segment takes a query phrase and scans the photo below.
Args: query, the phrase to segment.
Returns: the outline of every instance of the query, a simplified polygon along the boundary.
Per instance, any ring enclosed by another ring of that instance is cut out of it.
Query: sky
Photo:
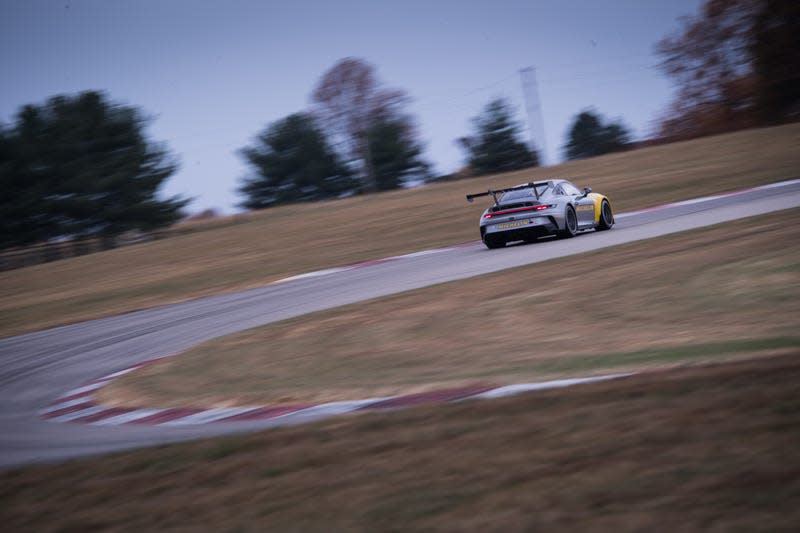
[[[192,197],[191,213],[211,207],[222,213],[237,212],[237,187],[250,170],[237,152],[272,122],[311,107],[310,96],[322,75],[344,57],[357,57],[371,63],[385,87],[402,89],[412,98],[409,107],[425,149],[424,156],[438,174],[450,173],[464,166],[465,155],[455,140],[473,132],[472,119],[495,97],[509,99],[527,141],[529,133],[520,69],[534,67],[543,139],[536,137],[547,165],[562,161],[566,134],[573,118],[590,107],[608,119],[620,119],[638,140],[647,137],[674,94],[672,83],[658,70],[654,43],[679,28],[679,16],[697,14],[702,0],[403,0],[283,0],[0,0],[0,122],[10,124],[23,104],[43,104],[48,97],[90,90],[104,90],[114,102],[137,107],[153,119],[147,130],[149,140],[165,144],[180,161],[180,169],[162,186],[161,195]]]

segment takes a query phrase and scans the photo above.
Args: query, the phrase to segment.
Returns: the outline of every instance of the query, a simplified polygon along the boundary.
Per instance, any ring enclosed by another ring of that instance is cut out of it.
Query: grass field
[[[220,338],[126,375],[99,392],[103,403],[144,406],[223,406],[356,399],[472,384],[498,385],[547,379],[558,376],[627,370],[764,355],[800,349],[800,259],[796,228],[800,225],[800,208],[758,217],[509,270],[316,313]]]
[[[144,450],[57,465],[44,465],[0,473],[0,522],[7,531],[389,531],[795,531],[800,523],[800,394],[800,358],[795,355],[708,367],[691,367],[614,381],[490,401],[475,401],[334,419],[311,425]]]
[[[800,250],[797,239],[800,209],[665,237],[424,289],[295,319],[222,338],[118,380],[100,393],[106,403],[223,405],[346,398],[480,382],[494,384],[634,369],[652,371],[620,380],[489,401],[471,401],[336,418],[309,425],[140,450],[90,459],[0,472],[0,522],[7,531],[353,531],[710,530],[715,531],[796,530],[800,521],[800,336]],[[612,196],[618,211],[799,176],[800,124],[608,156],[558,167],[308,206],[293,206],[187,228],[186,234],[165,240],[0,275],[0,336],[256,284],[294,273],[475,239],[475,220],[481,208],[465,203],[463,193],[549,175],[567,176]],[[431,226],[420,233],[418,219],[428,220]],[[373,233],[359,233],[366,218]]]
[[[626,210],[797,177],[800,173],[800,124],[748,131],[600,157],[552,167],[431,185],[422,188],[307,205],[286,206],[213,222],[198,223],[175,230],[186,233],[166,239],[0,274],[0,337],[38,329],[256,285],[301,272],[458,243],[477,240],[476,220],[484,205],[467,203],[464,194],[546,177],[566,177],[610,196],[617,210]]]

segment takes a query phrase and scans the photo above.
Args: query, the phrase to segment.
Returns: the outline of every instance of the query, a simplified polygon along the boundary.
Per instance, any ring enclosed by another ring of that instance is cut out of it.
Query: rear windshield
[[[506,193],[501,197],[503,201],[522,199],[523,198],[536,197],[533,188],[528,188],[514,191],[510,191]],[[549,187],[549,183],[535,185],[538,192],[539,196],[543,195],[545,191],[547,191]]]

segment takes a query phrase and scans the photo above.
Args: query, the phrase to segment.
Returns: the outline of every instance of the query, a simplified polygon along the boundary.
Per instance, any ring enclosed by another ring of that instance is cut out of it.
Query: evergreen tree
[[[404,121],[387,119],[377,119],[368,131],[369,147],[376,184],[378,190],[390,190],[399,188],[408,180],[416,178],[424,180],[428,179],[430,173],[428,165],[421,158],[422,150]]]
[[[189,201],[177,197],[165,200],[156,199],[157,190],[176,169],[175,162],[164,149],[147,141],[143,132],[146,122],[137,109],[110,103],[101,92],[85,92],[75,96],[59,96],[51,98],[43,106],[27,105],[18,114],[15,127],[3,133],[0,160],[0,216],[3,220],[2,247],[58,237],[102,236],[109,241],[115,236],[132,229],[148,230],[171,224],[181,217],[180,210]]]
[[[476,175],[509,171],[538,165],[538,154],[534,151],[529,150],[525,143],[519,139],[519,126],[514,119],[509,104],[503,99],[495,99],[488,104],[481,115],[473,119],[476,131],[474,136],[459,140],[468,154],[468,165]]]
[[[570,160],[596,156],[626,149],[629,142],[630,134],[621,122],[611,122],[604,124],[601,116],[591,111],[584,111],[575,117],[569,130],[567,143],[565,147],[566,157]]]
[[[57,232],[51,219],[45,215],[42,199],[46,195],[47,189],[45,181],[33,181],[28,174],[20,156],[20,148],[18,140],[10,131],[0,130],[0,248],[29,244],[46,239]]]
[[[325,137],[308,114],[297,113],[289,116],[270,125],[258,136],[254,145],[241,149],[241,154],[254,169],[255,174],[245,179],[238,191],[246,198],[240,205],[248,209],[259,209],[287,203],[311,201],[333,198],[352,192],[358,185],[330,147]]]

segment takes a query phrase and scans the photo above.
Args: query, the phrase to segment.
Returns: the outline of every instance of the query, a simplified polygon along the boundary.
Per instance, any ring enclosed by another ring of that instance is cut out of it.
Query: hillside
[[[429,185],[422,188],[313,204],[292,205],[248,214],[221,221],[183,227],[184,234],[119,249],[0,274],[0,336],[4,336],[262,284],[297,273],[469,241],[477,240],[477,218],[484,205],[466,203],[464,194],[549,177],[566,177],[610,196],[618,212],[800,176],[800,123],[780,127],[747,131],[506,174]]]

